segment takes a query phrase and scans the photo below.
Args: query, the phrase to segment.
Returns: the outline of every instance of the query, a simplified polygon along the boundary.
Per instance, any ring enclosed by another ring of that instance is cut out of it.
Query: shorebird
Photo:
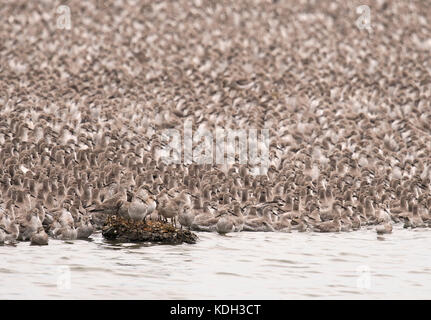
[[[181,210],[178,216],[178,221],[180,224],[182,229],[183,226],[189,229],[190,230],[195,218],[194,213],[193,213],[188,205],[184,205],[181,209]]]
[[[340,232],[341,230],[340,216],[338,215],[331,221],[329,221],[323,222],[314,226],[313,227],[314,230],[320,232]]]
[[[88,239],[91,235],[93,233],[94,229],[90,221],[90,217],[88,216],[82,216],[80,220],[81,221],[77,223],[77,229],[76,227],[77,233],[77,239]]]
[[[306,217],[307,216],[301,216],[292,220],[292,228],[293,230],[297,230],[299,232],[304,232],[308,230],[308,221]]]
[[[234,229],[234,224],[232,220],[227,216],[222,216],[218,221],[216,225],[216,230],[218,233],[223,235],[233,231]]]
[[[243,230],[246,231],[256,231],[271,232],[275,231],[274,227],[272,225],[273,223],[271,215],[272,215],[272,210],[270,206],[267,206],[262,209],[262,215],[261,217],[257,216],[254,218],[254,213],[248,215],[247,218],[244,223]]]
[[[385,203],[383,208],[379,208],[375,211],[376,215],[376,219],[377,223],[387,223],[391,221],[391,217],[388,211],[388,207]]]
[[[387,222],[383,224],[377,226],[376,229],[377,234],[381,235],[384,234],[388,234],[392,232],[392,226],[391,222]]]
[[[352,230],[352,226],[353,224],[351,220],[348,215],[344,214],[343,214],[340,220],[341,224],[341,226],[340,231],[347,232],[351,231]]]
[[[50,227],[50,233],[54,238],[62,240],[73,240],[77,239],[77,230],[75,229],[74,220],[71,214],[67,209],[63,209],[60,215],[55,216],[53,221]]]
[[[412,211],[407,217],[404,224],[404,228],[413,228],[424,227],[426,226],[421,217],[419,214],[418,210],[419,208],[417,204],[413,204],[415,205],[412,205]]]
[[[43,227],[40,227],[37,231],[37,232],[33,234],[30,238],[31,244],[34,245],[48,245],[48,236],[45,231]]]
[[[16,241],[19,235],[19,227],[18,223],[16,223],[12,213],[12,220],[10,217],[10,213],[4,213],[2,218],[0,221],[0,230],[3,230],[5,234],[5,241]]]
[[[177,216],[181,206],[180,206],[175,202],[165,197],[160,200],[159,201],[159,205],[157,210],[159,214],[167,220],[167,219],[171,219],[171,222],[174,227],[175,225],[175,217]]]
[[[211,206],[209,201],[204,201],[203,205],[201,210],[196,210],[195,208],[195,217],[191,227],[192,230],[201,231],[208,231],[206,232],[216,231],[216,225],[219,219],[214,216],[211,211]]]
[[[132,202],[128,205],[127,209],[128,217],[135,221],[145,221],[146,217],[150,215],[156,208],[156,202],[153,195],[141,194],[137,193],[133,198]]]
[[[236,200],[232,202],[233,206],[233,208],[231,212],[229,209],[229,213],[230,213],[232,217],[231,218],[234,225],[234,231],[237,232],[241,231],[243,229],[244,223],[244,217],[239,203]]]
[[[402,196],[399,202],[399,206],[396,206],[390,209],[390,213],[391,217],[394,222],[399,222],[401,217],[405,216],[408,213],[407,200],[405,196]]]
[[[77,231],[74,227],[65,225],[66,226],[62,226],[53,230],[53,234],[54,238],[61,240],[76,240],[78,235]]]
[[[131,203],[124,203],[122,209],[124,209],[124,213],[122,213],[123,210],[120,210],[121,214],[121,216],[127,216],[134,221],[142,221],[146,217],[147,211],[147,207],[145,203],[141,198],[135,197],[132,201]]]
[[[320,211],[319,214],[320,217],[322,221],[328,221],[332,220],[335,216],[339,215],[339,213],[341,206],[339,202],[337,201],[333,201],[331,207],[325,209]]]
[[[3,244],[5,242],[6,238],[6,234],[5,230],[3,230],[0,226],[0,244]]]
[[[179,207],[185,205],[189,206],[191,208],[193,205],[191,201],[191,195],[189,191],[187,190],[183,190],[174,198],[171,200]]]
[[[355,230],[359,230],[361,227],[361,220],[358,213],[354,213],[352,219],[352,229]]]
[[[22,241],[25,241],[30,240],[31,236],[38,231],[41,226],[42,228],[42,224],[39,219],[37,215],[32,213],[29,213],[23,217],[20,217],[19,222],[19,234],[18,239]]]
[[[291,232],[291,228],[292,228],[290,221],[290,217],[289,216],[285,214],[277,217],[275,222],[273,225],[273,226],[276,231],[283,232]]]
[[[127,202],[127,193],[126,188],[122,187],[120,187],[120,191],[115,194],[101,203],[89,208],[89,212],[102,212],[106,214],[118,214],[119,210],[124,203]]]
[[[372,221],[370,222],[374,223],[376,216],[375,210],[373,205],[373,201],[368,197],[365,201],[364,211],[365,215],[369,222]]]
[[[305,215],[313,222],[311,223],[317,223],[322,222],[322,219],[320,217],[319,209],[316,204],[312,204],[308,210],[310,212]]]
[[[357,211],[358,216],[362,227],[362,225],[364,226],[369,224],[369,223],[364,211],[365,211],[363,206],[361,205],[363,204],[359,204],[356,209]]]

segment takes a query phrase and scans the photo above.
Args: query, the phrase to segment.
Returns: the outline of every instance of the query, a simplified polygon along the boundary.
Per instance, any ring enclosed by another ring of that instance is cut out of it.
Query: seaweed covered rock
[[[187,243],[192,244],[196,243],[197,235],[187,230],[181,230],[167,223],[155,221],[139,222],[129,220],[118,216],[113,215],[108,217],[102,231],[103,237],[109,240],[114,240],[132,242],[151,242],[167,244],[176,244]]]

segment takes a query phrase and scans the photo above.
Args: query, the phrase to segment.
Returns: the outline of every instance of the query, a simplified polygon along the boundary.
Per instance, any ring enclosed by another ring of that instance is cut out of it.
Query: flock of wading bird
[[[159,154],[163,146],[160,136],[154,133],[149,139],[130,131],[122,134],[116,129],[100,130],[100,119],[85,116],[82,111],[72,110],[73,119],[55,117],[42,109],[25,111],[23,115],[14,114],[0,119],[0,133],[2,144],[0,155],[1,172],[0,183],[0,242],[29,241],[33,244],[48,244],[48,237],[65,240],[86,239],[96,230],[101,228],[108,215],[116,215],[136,221],[169,220],[174,225],[198,231],[215,231],[223,234],[242,231],[303,232],[346,232],[374,225],[378,234],[391,233],[393,223],[403,223],[405,228],[431,227],[430,167],[427,146],[421,144],[421,133],[413,127],[394,121],[391,126],[398,136],[375,130],[374,137],[363,137],[358,128],[369,128],[373,122],[371,116],[361,112],[353,117],[322,111],[309,114],[308,124],[297,124],[295,130],[281,130],[284,140],[273,128],[270,146],[270,166],[265,174],[251,176],[248,164],[219,165],[177,164],[166,165]],[[319,123],[329,125],[324,134],[312,126]],[[283,116],[272,111],[283,128]]]
[[[356,4],[324,0],[308,5],[293,1],[196,1],[178,1],[112,4],[101,9],[94,1],[71,1],[72,29],[56,29],[54,8],[50,3],[37,1],[12,2],[1,7],[2,16],[9,17],[1,27],[0,65],[0,242],[30,241],[35,244],[46,244],[49,238],[68,240],[88,238],[103,225],[107,215],[118,215],[135,220],[167,219],[179,227],[224,233],[239,231],[289,231],[344,232],[372,227],[379,233],[389,233],[397,222],[407,228],[430,227],[431,191],[431,108],[429,3],[425,1],[378,1],[373,4],[371,31],[361,30],[356,25]],[[202,126],[213,134],[216,129],[269,129],[269,167],[265,175],[254,175],[249,165],[165,165],[157,152],[164,145],[161,136],[164,129],[182,129],[186,120],[191,120],[195,130]]]

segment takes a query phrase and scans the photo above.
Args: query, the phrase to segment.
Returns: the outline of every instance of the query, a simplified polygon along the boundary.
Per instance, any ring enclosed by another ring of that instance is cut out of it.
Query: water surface
[[[405,230],[398,226],[393,233],[378,240],[374,230],[364,230],[348,233],[329,234],[307,233],[236,233],[225,236],[209,233],[198,233],[200,239],[196,245],[176,245],[122,244],[109,242],[103,239],[100,233],[93,235],[91,241],[72,241],[50,240],[49,246],[41,247],[31,246],[27,243],[19,243],[15,247],[8,245],[0,246],[0,299],[6,299],[171,299],[293,299],[308,298],[317,299],[330,298],[363,299],[412,298],[431,299],[431,233],[429,229]]]

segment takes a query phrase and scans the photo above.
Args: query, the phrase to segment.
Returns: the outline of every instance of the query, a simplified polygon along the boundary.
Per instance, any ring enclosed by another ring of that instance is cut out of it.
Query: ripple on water
[[[427,271],[423,270],[425,271],[417,270],[409,270],[408,273],[411,274],[417,274],[430,275],[431,277],[431,273]]]
[[[352,260],[350,260],[337,257],[335,258],[331,258],[330,261],[337,262],[348,262]]]
[[[16,272],[11,269],[4,268],[0,268],[0,273],[14,273]]]
[[[312,293],[305,293],[304,295],[305,297],[314,298],[321,298],[326,296],[324,295],[323,295]]]
[[[244,277],[240,274],[229,272],[216,272],[215,274],[217,275],[226,276],[240,277]]]
[[[109,272],[110,269],[105,267],[97,267],[91,266],[87,264],[85,265],[81,265],[69,264],[68,266],[72,272],[78,272],[82,271],[86,273],[91,272]]]
[[[322,272],[323,271],[315,270],[305,270],[304,272],[308,274],[321,274]]]
[[[52,289],[57,288],[57,285],[52,283],[48,283],[39,281],[35,282],[34,282],[31,284],[38,286],[46,288],[50,288]]]
[[[2,288],[7,288],[2,297],[27,297],[36,296],[40,298],[64,297],[95,298],[149,298],[160,297],[171,299],[178,296],[182,299],[253,298],[261,297],[276,298],[357,298],[360,294],[365,298],[390,298],[405,297],[408,291],[410,297],[428,297],[431,284],[431,267],[426,260],[429,255],[423,244],[431,242],[431,233],[421,232],[414,233],[408,230],[395,230],[388,241],[378,242],[375,238],[375,230],[365,230],[350,234],[342,233],[336,235],[318,234],[237,233],[230,237],[221,237],[216,234],[199,234],[201,241],[194,245],[170,246],[108,243],[98,233],[92,237],[92,241],[76,241],[73,245],[60,241],[54,241],[42,251],[37,248],[32,248],[26,243],[12,247],[6,246],[0,247],[1,260]],[[57,285],[58,265],[69,265],[72,278],[72,293],[59,293],[52,288]],[[357,271],[357,266],[369,266],[373,290],[357,290],[357,280],[360,275]],[[26,292],[30,281],[32,293]],[[145,276],[145,281],[138,281]]]
[[[286,264],[296,264],[299,262],[295,261],[286,259],[274,259],[270,258],[265,260],[266,261],[276,262]]]
[[[352,290],[338,290],[339,293],[343,293],[349,295],[355,295],[362,294],[361,292]]]

